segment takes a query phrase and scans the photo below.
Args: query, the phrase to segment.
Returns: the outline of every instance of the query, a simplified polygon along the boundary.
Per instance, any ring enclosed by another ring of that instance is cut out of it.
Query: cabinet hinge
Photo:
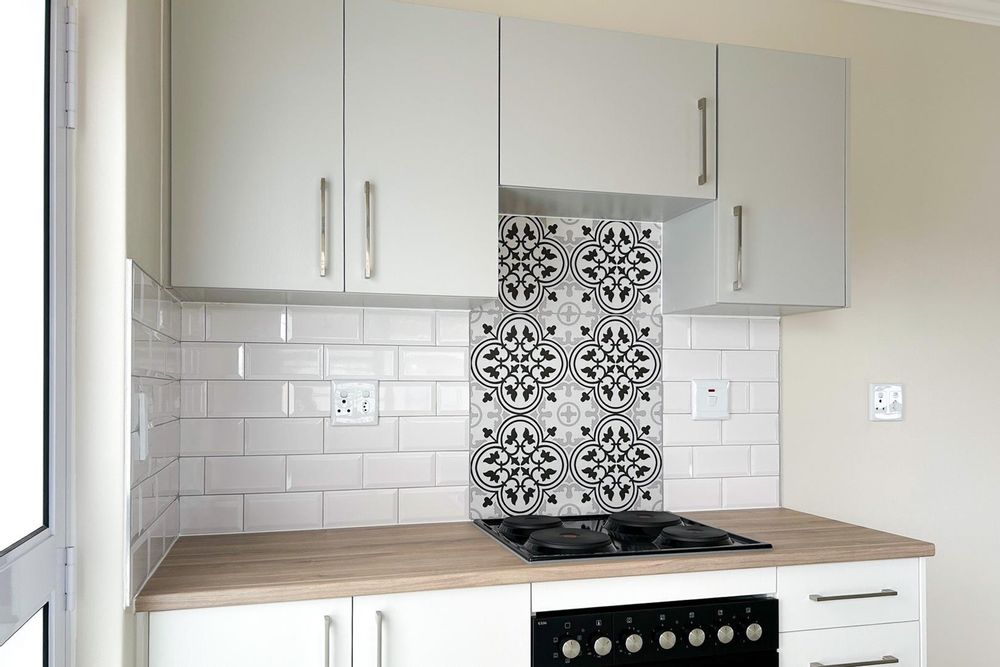
[[[65,609],[70,612],[75,611],[77,584],[77,573],[76,548],[72,546],[68,546],[65,550],[65,566],[64,570],[65,578]]]
[[[78,8],[69,4],[66,8],[65,21],[65,48],[64,52],[65,78],[65,124],[68,129],[75,129],[77,120],[78,54]]]

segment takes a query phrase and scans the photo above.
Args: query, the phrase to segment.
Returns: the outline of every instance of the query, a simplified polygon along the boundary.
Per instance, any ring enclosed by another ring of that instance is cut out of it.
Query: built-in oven
[[[752,596],[546,612],[532,616],[532,667],[594,667],[614,665],[637,667],[773,667],[778,666],[778,604],[776,599],[762,596]]]

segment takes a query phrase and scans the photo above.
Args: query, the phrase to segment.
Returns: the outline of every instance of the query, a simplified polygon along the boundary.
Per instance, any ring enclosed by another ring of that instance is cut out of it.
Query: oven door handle
[[[897,664],[901,661],[897,658],[888,654],[880,659],[866,661],[845,663],[829,664],[817,662],[811,662],[809,667],[869,667],[882,665]]]

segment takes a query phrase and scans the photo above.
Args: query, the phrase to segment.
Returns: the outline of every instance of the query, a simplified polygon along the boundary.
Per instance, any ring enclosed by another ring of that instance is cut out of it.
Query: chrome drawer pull
[[[328,228],[327,215],[328,206],[327,201],[327,178],[320,178],[320,219],[321,223],[320,228],[320,244],[319,267],[319,275],[324,278],[327,274],[328,266],[327,251],[328,253],[327,228]]]
[[[365,251],[364,274],[364,279],[371,279],[374,261],[372,233],[371,196],[372,187],[370,181],[364,181],[364,188],[365,216]]]
[[[889,597],[894,597],[900,595],[896,590],[888,589],[884,589],[879,592],[875,592],[855,594],[833,595],[827,596],[816,594],[809,595],[810,599],[817,602],[824,602],[848,600]]]
[[[382,667],[383,663],[382,647],[383,621],[383,613],[376,609],[376,638],[377,644],[376,663],[377,667]]]
[[[333,627],[333,620],[331,616],[328,615],[324,616],[325,626],[325,642],[324,646],[325,654],[325,659],[324,663],[325,667],[331,667],[332,640],[331,636]]]
[[[869,667],[881,665],[898,664],[900,659],[890,655],[877,660],[857,662],[832,664],[828,664],[817,662],[811,662],[809,667]]]
[[[707,98],[700,98],[697,103],[701,121],[701,150],[700,154],[701,166],[701,172],[698,178],[698,185],[705,185],[707,182]]]
[[[743,205],[738,205],[733,207],[733,215],[736,219],[737,223],[737,235],[736,278],[732,286],[733,291],[739,291],[743,289]]]

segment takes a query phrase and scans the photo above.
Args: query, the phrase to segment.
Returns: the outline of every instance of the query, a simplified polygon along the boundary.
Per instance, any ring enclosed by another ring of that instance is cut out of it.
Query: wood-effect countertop
[[[554,563],[526,563],[472,523],[429,524],[286,532],[181,537],[140,593],[136,602],[136,611],[156,611],[470,587],[553,581],[933,556],[933,544],[786,509],[763,509],[681,513],[704,523],[772,544],[774,549],[676,556],[573,560]]]

